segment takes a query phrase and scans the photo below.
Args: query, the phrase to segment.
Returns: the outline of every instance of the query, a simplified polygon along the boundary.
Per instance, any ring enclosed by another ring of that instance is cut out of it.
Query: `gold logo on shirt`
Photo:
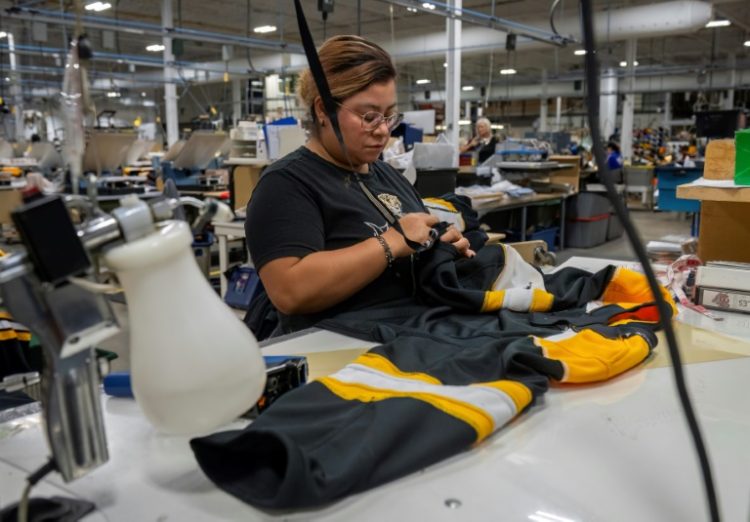
[[[402,205],[398,197],[394,195],[386,193],[382,193],[377,196],[379,201],[385,205],[395,216],[401,216],[402,212]]]

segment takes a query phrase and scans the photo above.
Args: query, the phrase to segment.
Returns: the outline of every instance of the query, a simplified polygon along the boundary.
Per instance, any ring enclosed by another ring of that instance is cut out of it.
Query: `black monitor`
[[[731,110],[709,111],[696,112],[696,133],[697,137],[710,138],[733,138],[735,131],[745,128],[747,123],[745,111],[741,109],[735,109]]]

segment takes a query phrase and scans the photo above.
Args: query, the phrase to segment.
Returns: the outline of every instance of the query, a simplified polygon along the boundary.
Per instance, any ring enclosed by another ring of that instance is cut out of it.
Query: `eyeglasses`
[[[369,111],[363,114],[353,110],[338,102],[336,102],[339,106],[360,117],[362,121],[362,128],[368,131],[375,131],[384,121],[389,131],[389,132],[394,130],[402,121],[404,117],[402,113],[396,113],[386,116],[379,112],[375,111]]]

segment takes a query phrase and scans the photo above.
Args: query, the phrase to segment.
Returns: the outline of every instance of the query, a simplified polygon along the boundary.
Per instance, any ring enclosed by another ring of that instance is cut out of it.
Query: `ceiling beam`
[[[97,16],[84,15],[79,18],[84,27],[109,30],[139,35],[148,35],[161,38],[166,37],[250,48],[287,52],[303,53],[301,46],[281,41],[266,40],[222,33],[211,32],[181,27],[163,28],[159,25],[150,23],[114,19]],[[51,10],[20,7],[15,6],[5,10],[7,16],[11,18],[49,23],[70,26],[74,26],[77,22],[77,18],[74,14]]]

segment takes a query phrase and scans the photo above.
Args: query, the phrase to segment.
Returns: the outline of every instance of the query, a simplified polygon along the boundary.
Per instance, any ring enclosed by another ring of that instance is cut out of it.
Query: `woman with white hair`
[[[479,165],[495,154],[495,148],[498,142],[497,138],[492,134],[490,121],[483,117],[478,120],[476,124],[476,136],[460,149],[461,153],[472,151],[477,151]]]

